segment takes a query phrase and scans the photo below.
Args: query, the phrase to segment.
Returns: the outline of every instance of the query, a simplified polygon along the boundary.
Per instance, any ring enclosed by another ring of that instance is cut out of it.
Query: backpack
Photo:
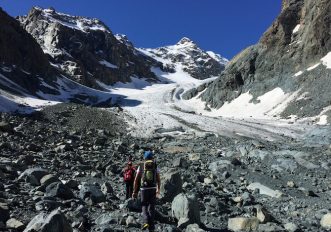
[[[141,180],[141,187],[155,187],[156,185],[156,173],[157,167],[156,163],[152,160],[147,160],[143,165],[143,172]]]
[[[135,174],[134,176],[135,172],[133,168],[129,168],[128,170],[127,168],[124,172],[124,181],[126,182],[130,182],[134,180]]]

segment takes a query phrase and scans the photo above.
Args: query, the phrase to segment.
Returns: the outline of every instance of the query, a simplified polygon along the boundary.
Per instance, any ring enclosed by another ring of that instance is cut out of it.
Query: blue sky
[[[227,58],[231,58],[243,49],[248,46],[256,43],[265,30],[269,27],[280,11],[281,5],[281,0],[185,0],[70,0],[0,0],[0,6],[12,16],[23,15],[27,13],[31,7],[37,5],[46,8],[53,6],[57,11],[75,15],[87,16],[100,19],[107,24],[114,33],[126,34],[131,41],[138,47],[156,47],[174,44],[185,36],[190,38],[198,44],[201,48],[219,53]]]

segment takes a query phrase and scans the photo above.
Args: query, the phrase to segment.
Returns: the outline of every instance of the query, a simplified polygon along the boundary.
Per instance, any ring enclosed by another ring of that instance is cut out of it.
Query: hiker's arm
[[[137,194],[138,193],[139,185],[140,175],[138,172],[135,177],[134,184],[133,194]]]
[[[160,194],[160,190],[161,184],[160,175],[158,172],[156,176],[157,177],[156,181],[157,179],[157,194]]]

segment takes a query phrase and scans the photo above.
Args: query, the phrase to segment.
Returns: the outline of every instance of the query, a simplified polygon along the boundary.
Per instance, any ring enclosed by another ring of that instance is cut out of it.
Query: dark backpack
[[[157,166],[155,162],[156,161],[151,160],[147,160],[141,167],[143,171],[141,181],[141,187],[155,187],[156,185],[156,174]]]
[[[135,174],[135,170],[132,168],[128,169],[127,168],[124,172],[124,181],[126,182],[130,182],[134,180]]]

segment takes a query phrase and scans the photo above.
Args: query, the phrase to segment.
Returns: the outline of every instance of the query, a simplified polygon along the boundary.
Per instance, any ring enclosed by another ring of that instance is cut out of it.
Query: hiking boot
[[[144,223],[142,227],[142,230],[146,230],[149,229],[149,224],[148,223]]]
[[[155,226],[154,225],[150,225],[149,228],[149,232],[154,232],[155,230]]]

